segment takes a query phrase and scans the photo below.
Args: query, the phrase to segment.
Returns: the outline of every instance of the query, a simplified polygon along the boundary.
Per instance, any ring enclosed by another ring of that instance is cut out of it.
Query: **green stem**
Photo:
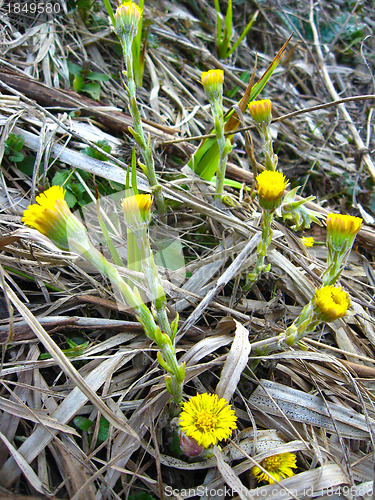
[[[269,354],[276,350],[281,350],[291,346],[299,342],[304,337],[315,330],[318,325],[322,322],[314,311],[312,302],[310,301],[302,310],[297,319],[283,332],[277,336],[272,338],[263,340],[252,344],[252,352],[256,355],[262,355]]]
[[[258,125],[258,129],[261,136],[264,142],[263,148],[265,155],[265,164],[266,170],[274,171],[277,170],[278,159],[276,154],[274,154],[273,149],[273,142],[270,127],[270,123],[263,122]]]
[[[179,365],[176,355],[174,344],[172,338],[171,329],[167,317],[163,315],[163,310],[159,308],[157,314],[162,318],[158,327],[150,310],[142,301],[138,293],[132,290],[120,275],[116,268],[98,251],[87,240],[82,243],[71,241],[72,245],[71,250],[79,254],[89,262],[100,272],[110,280],[113,286],[117,288],[121,293],[124,300],[136,312],[137,318],[143,326],[146,336],[156,343],[162,355],[162,359],[159,359],[160,355],[158,354],[159,363],[170,375],[169,379],[166,379],[167,390],[171,395],[173,401],[178,408],[182,401],[182,394],[185,375],[185,364]],[[166,333],[161,331],[161,327],[166,327]],[[153,263],[152,252],[149,258]],[[157,270],[155,265],[155,271],[150,267],[153,273]]]
[[[221,199],[223,191],[225,178],[226,168],[228,153],[226,150],[226,142],[224,126],[224,115],[223,111],[222,102],[217,101],[213,101],[211,104],[212,113],[214,118],[215,128],[216,137],[220,154],[218,167],[216,175],[217,176],[216,185],[216,194],[215,196]]]
[[[156,266],[150,244],[146,226],[144,227],[136,237],[138,237],[138,245],[141,255],[143,272],[144,272],[149,289],[152,295],[156,311],[157,318],[160,329],[167,334],[170,339],[172,339],[172,333],[167,314],[167,303],[160,276]]]
[[[334,285],[338,279],[345,266],[347,260],[351,251],[351,247],[343,252],[337,251],[333,249],[328,244],[328,249],[329,251],[327,261],[327,268],[322,277],[323,282],[323,286],[327,286]]]
[[[254,271],[254,277],[251,281],[255,281],[260,274],[264,269],[266,267],[264,263],[268,248],[271,242],[273,233],[271,225],[273,218],[273,211],[265,210],[263,211],[262,230],[262,236],[261,240],[258,245],[257,250],[257,258]]]
[[[142,266],[141,264],[137,242],[131,230],[127,227],[127,265],[128,269],[133,271],[140,272],[142,271]],[[136,281],[141,281],[137,277]]]
[[[126,66],[127,90],[129,101],[129,110],[133,120],[133,136],[139,147],[145,164],[147,177],[151,185],[154,189],[155,200],[160,214],[165,214],[167,209],[164,197],[161,192],[161,187],[157,180],[152,152],[150,143],[145,140],[144,133],[136,98],[136,86],[134,77],[132,47],[122,39],[122,47]]]

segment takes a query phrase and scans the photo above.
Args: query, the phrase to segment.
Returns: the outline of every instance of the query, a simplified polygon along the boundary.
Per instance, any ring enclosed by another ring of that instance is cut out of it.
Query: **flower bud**
[[[138,26],[142,15],[142,10],[135,4],[131,1],[127,1],[118,6],[114,15],[115,21],[114,29],[117,35],[123,38],[130,43],[132,42],[136,35],[138,30]]]
[[[196,440],[192,438],[187,436],[180,428],[178,432],[179,438],[179,442],[181,450],[184,454],[186,456],[190,458],[193,458],[198,456],[202,453],[203,449],[204,449],[202,445],[198,445],[197,441]]]
[[[327,242],[335,251],[340,252],[351,247],[357,234],[361,228],[363,220],[361,218],[347,215],[337,214],[329,214],[326,221],[327,225]]]
[[[148,226],[150,222],[151,218],[151,210],[153,199],[151,195],[145,194],[136,194],[138,195],[133,195],[126,198],[122,201],[122,206],[124,213],[126,223],[130,230],[134,231],[138,230],[145,225]]]
[[[222,95],[224,78],[224,74],[223,70],[215,69],[216,70],[211,70],[202,73],[201,79],[205,92],[207,96],[210,101],[216,101],[219,99],[221,100]]]
[[[264,123],[262,122],[269,123],[271,120],[271,111],[272,105],[270,99],[263,99],[265,100],[252,101],[248,104],[248,108],[252,118],[256,123]]]

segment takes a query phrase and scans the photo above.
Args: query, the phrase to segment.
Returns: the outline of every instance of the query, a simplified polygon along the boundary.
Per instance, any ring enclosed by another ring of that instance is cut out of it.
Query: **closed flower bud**
[[[248,108],[252,118],[256,123],[262,123],[264,122],[269,123],[271,120],[271,111],[272,105],[270,99],[263,99],[265,100],[252,101],[248,104]]]
[[[357,234],[361,228],[363,220],[361,218],[347,215],[337,214],[329,214],[327,217],[327,242],[335,251],[340,252],[351,247]]]
[[[211,70],[202,73],[201,81],[207,96],[210,101],[214,101],[220,99],[222,95],[224,78],[224,74],[223,70],[215,69],[216,70]]]
[[[123,3],[117,7],[116,12],[114,16],[115,20],[114,30],[119,37],[123,37],[131,43],[136,35],[138,30],[138,26],[142,15],[142,10],[135,4],[131,1]]]
[[[179,442],[181,450],[184,454],[186,456],[190,458],[192,458],[196,457],[200,455],[204,449],[202,445],[198,445],[198,444],[196,440],[192,438],[187,436],[184,432],[179,429]]]

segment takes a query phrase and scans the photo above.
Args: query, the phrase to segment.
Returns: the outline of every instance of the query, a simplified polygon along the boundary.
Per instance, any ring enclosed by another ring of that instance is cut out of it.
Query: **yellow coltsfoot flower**
[[[353,216],[340,214],[329,214],[326,221],[327,225],[327,243],[329,243],[335,251],[342,251],[348,244],[351,247],[354,240],[361,227],[363,221],[361,218]]]
[[[259,464],[269,473],[269,475],[264,472],[257,466],[252,468],[252,474],[254,475],[258,482],[263,481],[268,481],[269,484],[275,484],[275,481],[280,481],[283,479],[291,477],[295,475],[293,469],[297,469],[296,460],[296,455],[290,452],[286,452],[268,457]]]
[[[309,248],[313,246],[314,246],[315,242],[313,237],[303,237],[302,236],[301,241],[305,247]]]
[[[179,418],[179,424],[182,430],[188,437],[192,438],[197,442],[198,446],[202,446],[207,449],[217,444],[217,442],[230,437],[233,429],[237,428],[235,412],[224,398],[219,399],[217,395],[204,393],[196,395],[183,404],[182,411]]]
[[[314,301],[314,311],[321,320],[327,322],[333,321],[344,316],[350,306],[350,299],[348,294],[338,286],[324,286],[316,291],[313,301]]]
[[[153,201],[153,197],[148,194],[136,194],[138,195],[133,195],[126,198],[122,201],[122,206],[127,226],[132,230],[137,230],[144,226],[145,224],[147,227],[150,222],[151,218],[151,209]]]
[[[142,10],[136,4],[131,1],[126,1],[117,7],[116,11],[114,15],[115,22],[114,29],[116,33],[119,37],[125,37],[128,41],[132,41],[136,35],[138,30],[138,26],[142,16]]]
[[[269,99],[260,100],[252,101],[248,104],[248,108],[252,118],[256,123],[269,123],[271,119],[271,114],[272,104]]]
[[[31,227],[36,229],[55,243],[57,247],[63,250],[70,250],[74,240],[84,245],[87,240],[87,235],[86,230],[82,223],[72,214],[64,198],[65,190],[60,186],[53,186],[35,198],[36,203],[31,205],[25,210],[22,218],[22,222]]]
[[[273,171],[265,170],[256,177],[257,191],[259,202],[262,208],[269,211],[274,210],[280,206],[283,195],[288,182],[284,175],[278,171]]]
[[[357,234],[361,228],[362,222],[362,218],[347,215],[337,214],[329,214],[327,217],[327,236],[326,240],[328,249],[327,265],[327,269],[322,276],[324,285],[333,285],[339,278],[349,256]]]
[[[214,101],[219,99],[221,100],[222,93],[223,89],[224,75],[224,71],[219,69],[214,69],[202,73],[201,80],[206,94],[210,101]]]

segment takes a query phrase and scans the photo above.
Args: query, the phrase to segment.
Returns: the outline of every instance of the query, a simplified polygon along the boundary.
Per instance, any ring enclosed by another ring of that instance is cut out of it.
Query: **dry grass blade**
[[[335,487],[349,485],[348,479],[339,466],[333,464],[323,466],[317,469],[301,473],[294,477],[282,480],[282,487],[276,488],[275,485],[267,485],[252,491],[253,498],[263,498],[290,499],[303,496],[307,492],[319,496],[324,496],[325,492],[335,491]],[[288,491],[293,492],[294,495],[288,494]]]
[[[265,380],[261,380],[261,385],[250,395],[249,402],[253,408],[258,409],[275,416],[280,415],[280,408],[291,420],[322,428],[328,429],[332,432],[337,431],[341,434],[346,437],[354,439],[367,439],[369,435],[368,428],[369,424],[364,416],[355,412],[351,408],[347,408],[325,401],[321,398],[298,390],[289,388],[281,384]]]
[[[18,403],[12,402],[4,398],[0,397],[0,409],[4,412],[6,412],[14,416],[20,417],[53,429],[78,436],[80,435],[73,429],[67,425],[64,425],[56,420],[57,419],[52,418],[40,411],[35,410],[31,410],[23,405]]]
[[[221,373],[219,382],[216,388],[216,394],[224,399],[229,402],[237,388],[241,375],[247,365],[249,356],[251,349],[251,345],[248,338],[248,330],[241,324],[235,320],[229,320],[234,322],[235,334],[228,356]]]
[[[15,462],[19,468],[36,491],[44,495],[50,496],[51,493],[42,482],[22,454],[17,450],[13,446],[4,435],[0,432],[0,438],[6,446],[11,454]],[[6,477],[2,475],[0,470],[0,478],[2,478],[2,484],[5,485],[7,484]]]
[[[237,493],[242,500],[253,500],[253,496],[247,488],[246,489],[231,467],[227,464],[223,458],[220,450],[216,446],[214,449],[214,454],[217,461],[217,467],[225,482],[232,490],[232,491]]]
[[[82,392],[113,425],[136,438],[137,434],[129,426],[126,421],[120,418],[109,409],[98,395],[92,389],[77,371],[69,360],[36,319],[30,312],[19,300],[12,290],[7,286],[3,293],[8,294],[12,303],[22,315],[30,327],[41,341],[51,355],[62,369],[72,380],[77,388],[79,388]]]

